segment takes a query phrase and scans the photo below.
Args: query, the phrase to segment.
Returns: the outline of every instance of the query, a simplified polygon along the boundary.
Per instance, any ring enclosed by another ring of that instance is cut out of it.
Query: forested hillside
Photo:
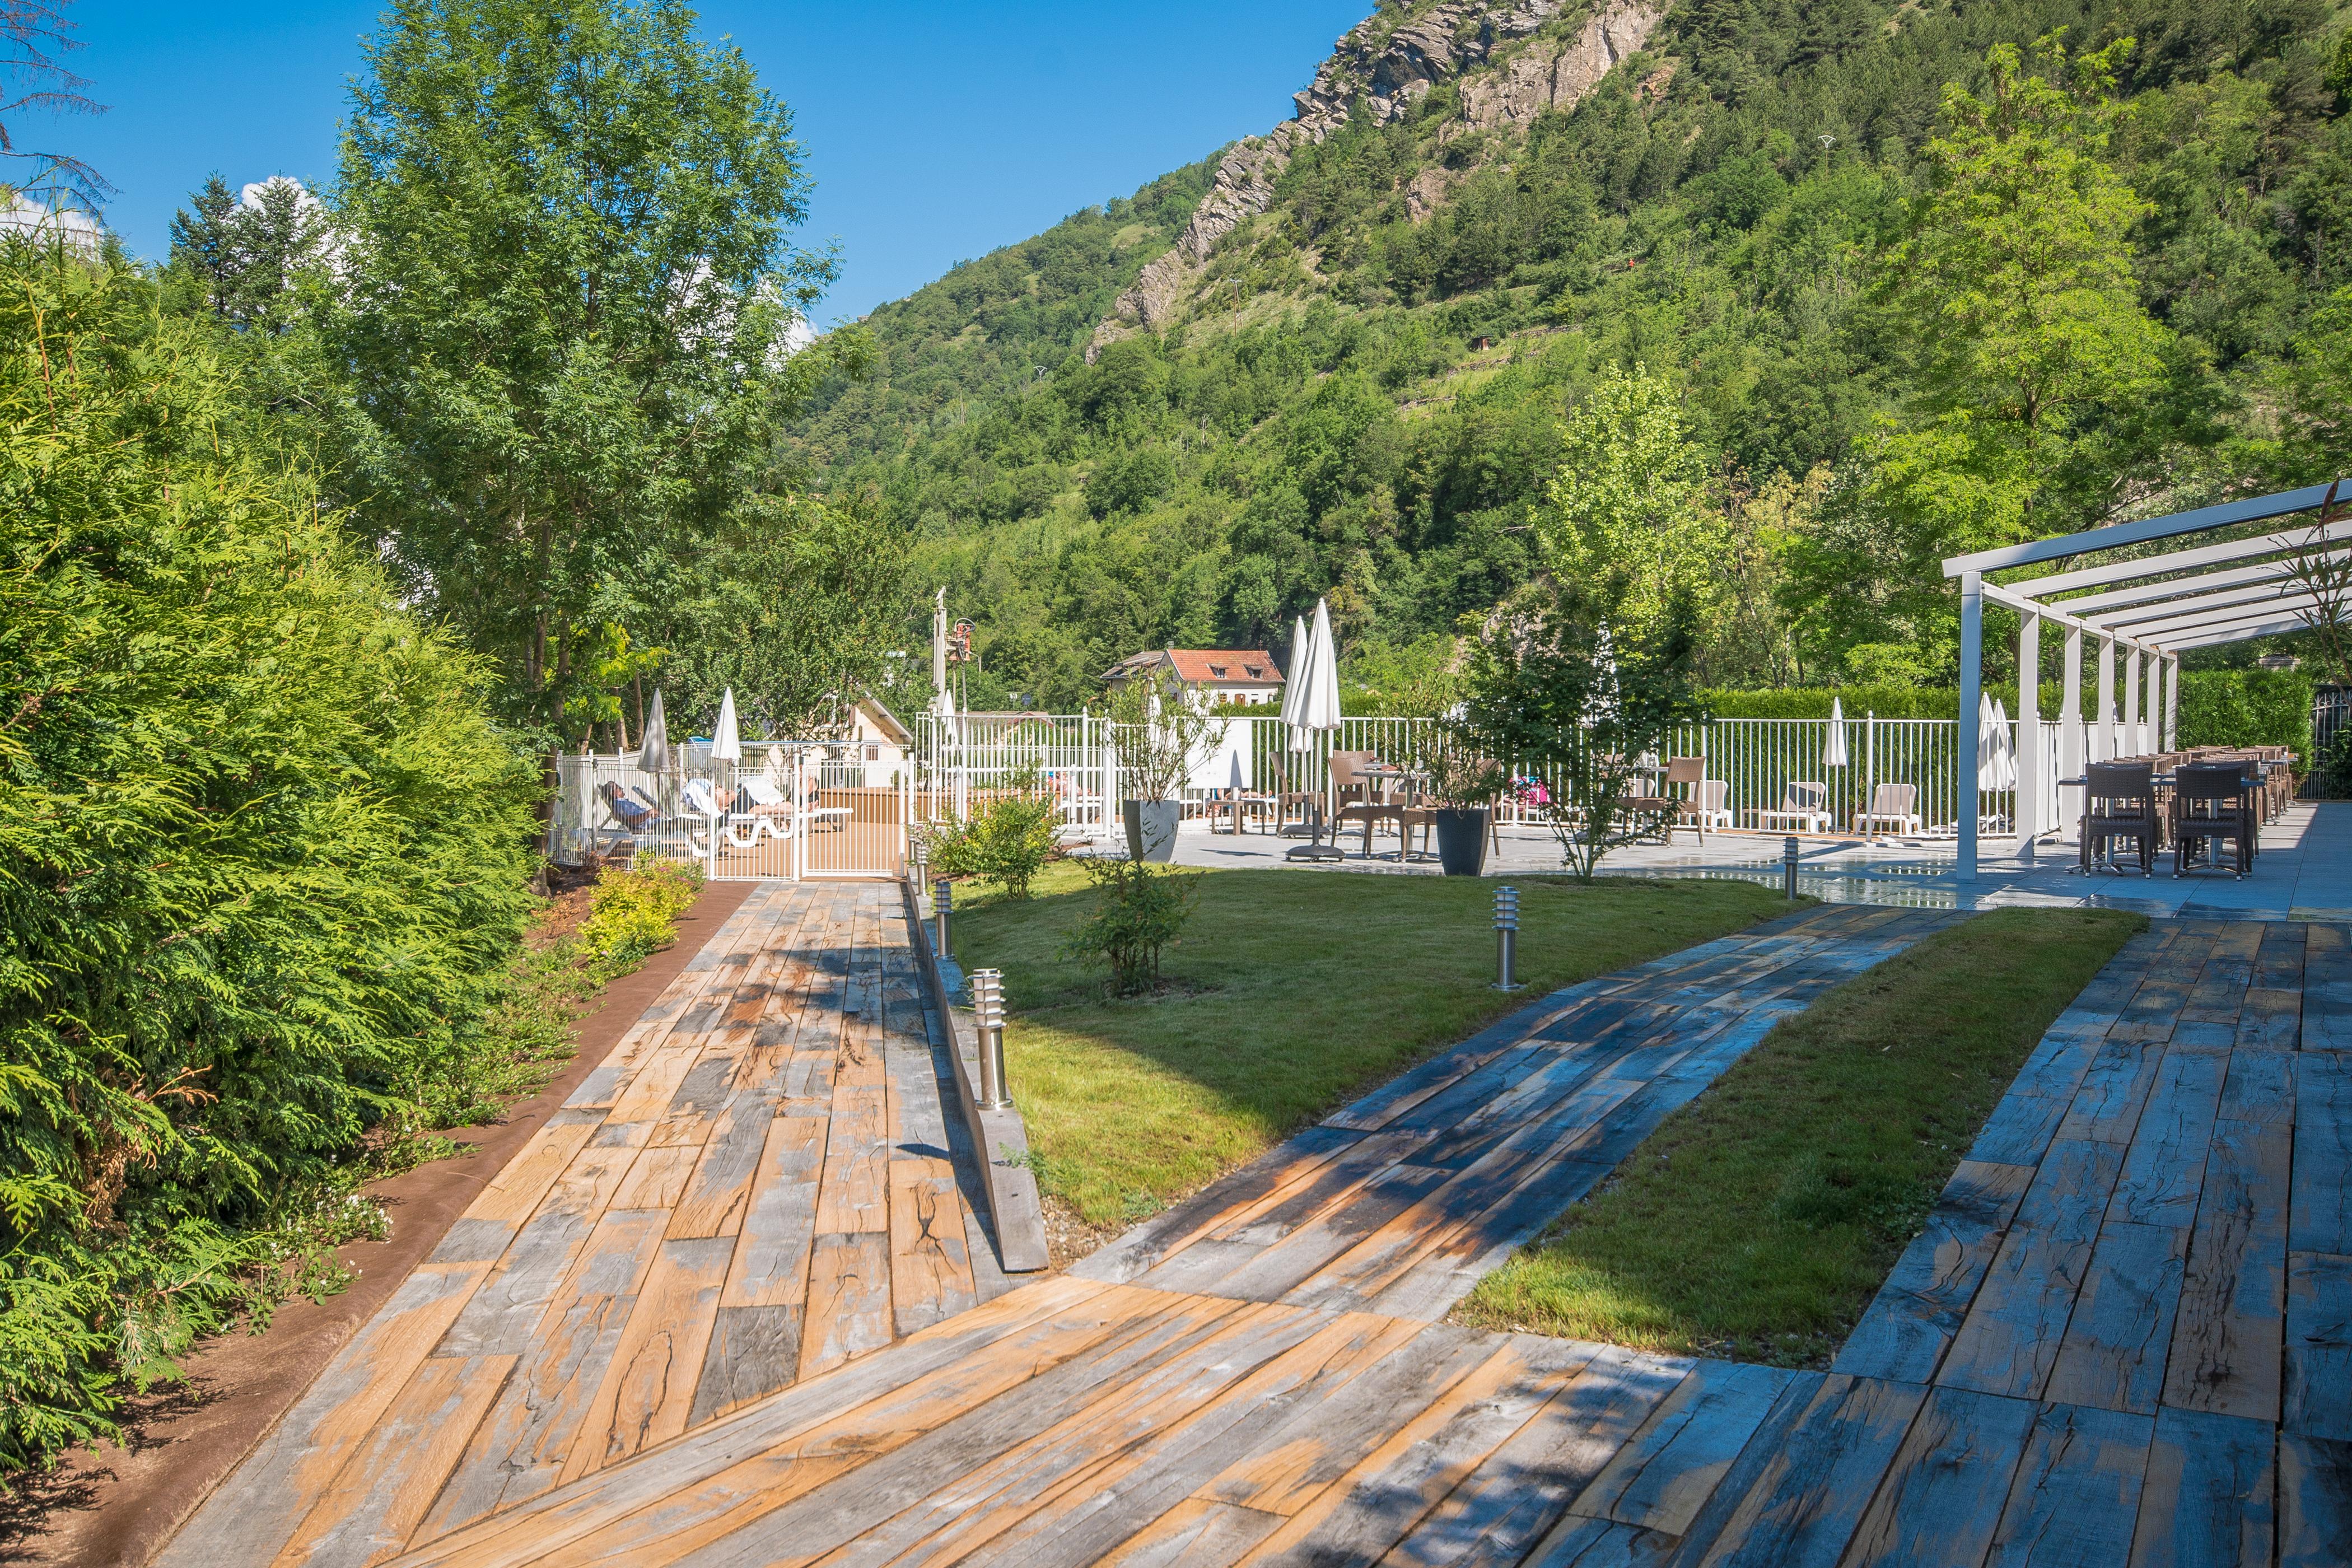
[[[882,363],[866,384],[833,385],[798,433],[832,489],[872,491],[982,636],[981,698],[1075,706],[1114,658],[1150,645],[1282,644],[1293,613],[1328,593],[1359,681],[1395,688],[1465,613],[1486,609],[1570,545],[1660,550],[1658,573],[1696,573],[1710,605],[1703,677],[1717,683],[1946,679],[1951,609],[1933,563],[1957,547],[2072,528],[2328,470],[2345,458],[2345,308],[2329,300],[2352,277],[2352,154],[2340,14],[2324,0],[1683,1],[1665,14],[1522,5],[1391,5],[1371,18],[1308,97],[1355,96],[1277,150],[1264,209],[1167,265],[1149,308],[1107,306],[1175,236],[1213,167],[1202,163],[955,273],[871,319]],[[1255,178],[1251,142],[1217,188]],[[1419,68],[1437,36],[1460,68]]]

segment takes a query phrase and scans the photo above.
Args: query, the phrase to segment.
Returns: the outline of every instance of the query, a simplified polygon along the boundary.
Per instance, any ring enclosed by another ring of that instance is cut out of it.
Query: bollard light
[[[1497,940],[1497,963],[1498,977],[1494,988],[1506,993],[1523,988],[1516,979],[1516,941],[1518,925],[1518,889],[1507,886],[1496,889],[1494,921]]]
[[[942,960],[951,957],[951,881],[943,878],[933,883],[934,945],[936,957]]]
[[[1003,1015],[1001,971],[992,969],[974,970],[971,977],[978,1048],[980,1082],[978,1097],[981,1105],[987,1109],[1005,1109],[1012,1103],[1006,1091],[1003,1050]]]
[[[1800,841],[1795,836],[1785,837],[1783,850],[1784,892],[1787,899],[1793,900],[1798,896],[1798,870],[1800,852]]]

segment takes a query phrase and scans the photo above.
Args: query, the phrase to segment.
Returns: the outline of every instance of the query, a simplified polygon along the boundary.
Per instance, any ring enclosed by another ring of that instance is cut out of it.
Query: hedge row
[[[0,237],[0,1463],[28,1464],[109,1426],[119,1388],[235,1310],[266,1229],[382,1124],[429,1121],[435,1098],[463,1090],[467,1059],[528,911],[524,846],[537,773],[485,719],[477,667],[405,612],[369,563],[341,544],[299,468],[268,447],[204,327],[160,317],[151,283],[131,268]]]

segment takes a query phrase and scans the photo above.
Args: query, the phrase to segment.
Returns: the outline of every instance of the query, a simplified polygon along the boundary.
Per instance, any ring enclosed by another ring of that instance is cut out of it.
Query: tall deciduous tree
[[[1698,610],[1711,601],[1729,542],[1728,530],[1705,493],[1706,451],[1686,436],[1675,393],[1667,382],[1641,364],[1629,371],[1614,365],[1578,405],[1562,426],[1560,463],[1534,514],[1535,526],[1553,573],[1602,595],[1622,624],[1637,631],[1658,623],[1676,602]]]
[[[339,199],[346,277],[333,336],[352,374],[364,436],[348,477],[359,522],[383,539],[415,589],[501,663],[515,719],[566,732],[565,700],[583,679],[580,654],[625,606],[665,603],[691,587],[684,562],[724,523],[753,485],[773,426],[839,351],[830,344],[792,355],[787,335],[832,277],[831,259],[788,245],[809,191],[786,107],[761,89],[740,50],[698,40],[691,11],[672,0],[396,0],[371,44],[344,143]]]
[[[2131,227],[2149,208],[2105,160],[2120,110],[2113,96],[2115,67],[2133,47],[2128,38],[2071,59],[2055,34],[2037,44],[2037,70],[2029,72],[2015,45],[1991,48],[1984,97],[1956,82],[1946,89],[1940,130],[1927,146],[1931,184],[1912,205],[1903,235],[1886,254],[1877,295],[1889,312],[1890,347],[1910,359],[1916,392],[1904,417],[1883,429],[1876,442],[1874,490],[1925,558],[2041,535],[2078,521],[2057,503],[2068,489],[2094,510],[2113,500],[2097,493],[2115,469],[2094,416],[2140,405],[2165,384],[2169,334],[2142,309],[2132,268]]]

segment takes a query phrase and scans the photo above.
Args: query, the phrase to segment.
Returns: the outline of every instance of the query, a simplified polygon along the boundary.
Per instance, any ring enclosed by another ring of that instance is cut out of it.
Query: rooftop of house
[[[1262,649],[1148,649],[1123,659],[1104,673],[1104,680],[1119,681],[1165,665],[1171,668],[1179,679],[1192,685],[1281,683],[1285,676],[1271,653]]]

